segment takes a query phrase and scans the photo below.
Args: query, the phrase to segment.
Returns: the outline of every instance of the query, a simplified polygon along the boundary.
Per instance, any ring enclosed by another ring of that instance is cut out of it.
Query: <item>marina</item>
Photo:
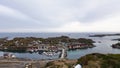
[[[0,68],[120,68],[120,0],[67,0],[0,0]]]
[[[8,34],[10,33],[4,33],[6,34],[1,33],[0,36],[1,34],[1,38],[8,36],[10,40],[11,39],[15,37],[30,37],[28,36],[36,37],[40,37],[42,36],[43,38],[52,37],[56,37],[62,35],[68,36],[72,38],[88,38],[94,40],[95,42],[94,44],[96,47],[84,49],[79,49],[73,50],[75,49],[68,51],[70,50],[66,51],[67,53],[67,54],[66,58],[71,59],[76,59],[83,56],[87,54],[94,53],[101,53],[106,54],[110,53],[115,54],[120,54],[120,50],[118,49],[114,49],[110,46],[113,44],[118,42],[117,40],[113,41],[112,39],[115,39],[119,37],[120,36],[114,36],[106,37],[108,36],[100,38],[98,37],[89,37],[90,34],[95,34],[93,33],[44,33],[46,34],[40,33],[24,33],[26,34],[22,33],[12,33]],[[61,51],[60,51],[57,53],[53,51],[50,52],[49,50],[48,52],[41,49],[42,50],[33,49],[35,50],[31,50],[31,53],[28,52],[24,53],[9,52],[12,53],[15,55],[16,55],[16,57],[22,58],[35,59],[33,60],[48,59],[54,59],[54,60],[59,58],[61,53]],[[2,51],[0,51],[0,56],[2,56],[4,52]],[[48,56],[51,55],[53,56]],[[44,46],[43,48],[45,48]],[[28,50],[29,52],[29,49]],[[36,52],[37,51],[39,52]]]

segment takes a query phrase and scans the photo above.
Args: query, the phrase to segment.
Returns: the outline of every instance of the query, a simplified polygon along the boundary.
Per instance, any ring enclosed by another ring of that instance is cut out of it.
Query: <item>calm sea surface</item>
[[[80,49],[72,51],[68,51],[68,53],[67,58],[72,59],[76,59],[81,57],[87,54],[94,53],[100,53],[107,54],[109,53],[120,54],[120,49],[114,49],[110,46],[113,44],[119,42],[117,41],[112,41],[112,39],[115,39],[120,38],[120,36],[114,36],[98,37],[89,37],[89,35],[98,34],[100,34],[98,33],[0,33],[0,38],[7,37],[10,39],[14,38],[15,37],[40,37],[44,38],[53,37],[65,35],[65,36],[69,36],[71,38],[88,38],[93,40],[97,42],[93,44],[97,46],[93,48],[84,49]],[[58,57],[59,56],[48,57],[44,55],[41,55],[37,53],[31,53],[33,54],[27,53],[12,53],[14,54],[18,57],[21,58],[36,59],[57,59]],[[0,52],[0,56],[2,56],[4,52]],[[99,33],[101,34],[105,34],[106,33]],[[101,43],[98,42],[101,41]]]

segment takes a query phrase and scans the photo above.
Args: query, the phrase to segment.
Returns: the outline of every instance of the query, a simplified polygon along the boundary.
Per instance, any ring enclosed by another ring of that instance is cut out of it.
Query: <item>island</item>
[[[82,38],[74,39],[76,38],[70,38],[67,36],[62,36],[58,37],[52,37],[44,38],[28,37],[16,37],[10,40],[9,40],[6,38],[4,38],[0,39],[0,50],[2,51],[17,52],[38,52],[40,53],[44,51],[47,52],[55,52],[62,51],[62,49],[69,50],[82,49],[87,48],[91,48],[96,46],[92,44],[94,43],[94,41],[90,39]]]
[[[112,44],[112,47],[115,48],[120,49],[120,43],[119,42],[115,44]]]
[[[117,41],[115,40],[120,41],[120,38],[116,39],[112,39],[114,42],[114,40]]]
[[[89,37],[100,37],[111,36],[120,36],[120,34],[118,33],[114,34],[99,34],[93,35],[89,35]]]

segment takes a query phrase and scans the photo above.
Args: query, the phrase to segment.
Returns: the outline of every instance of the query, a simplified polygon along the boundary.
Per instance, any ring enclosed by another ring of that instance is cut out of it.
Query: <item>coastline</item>
[[[41,33],[43,34],[39,33],[35,34],[37,33],[24,33],[26,34],[22,33],[23,34],[19,33],[15,33],[17,34],[12,33],[8,34],[1,35],[2,39],[3,38],[7,36],[7,37],[12,38],[15,37],[13,38],[18,37],[18,38],[21,37],[32,37],[30,36],[38,38],[43,37],[41,38],[55,37],[59,37],[63,35],[65,36],[69,36],[71,38],[76,38],[74,39],[83,38],[88,38],[94,40],[95,42],[96,47],[89,49],[90,48],[86,49],[78,49],[70,51],[68,51],[68,53],[67,58],[74,59],[80,58],[76,56],[80,56],[81,57],[87,54],[93,53],[95,52],[100,53],[104,53],[102,54],[107,53],[105,54],[110,53],[119,53],[119,50],[118,49],[114,49],[111,47],[111,43],[112,44],[116,43],[116,40],[114,41],[110,39],[116,39],[117,37],[112,38],[111,36],[109,37],[99,38],[89,37],[90,34],[108,34],[110,33],[62,33],[58,34],[60,33],[54,33],[56,34],[52,33],[48,34],[50,33]],[[21,53],[13,52],[15,55],[21,58],[25,58],[36,59],[50,59],[51,57],[48,57],[42,56],[37,53]],[[52,57],[53,59],[57,59],[57,57],[53,58],[55,57]],[[116,33],[112,33],[110,34],[115,34]],[[99,40],[101,43],[98,43]],[[99,50],[102,49],[104,50]],[[3,53],[2,51],[1,54]],[[11,40],[13,39],[9,39]],[[105,40],[106,42],[104,42]],[[105,43],[107,42],[107,44]],[[12,53],[11,51],[10,53]],[[45,58],[42,58],[43,57]]]

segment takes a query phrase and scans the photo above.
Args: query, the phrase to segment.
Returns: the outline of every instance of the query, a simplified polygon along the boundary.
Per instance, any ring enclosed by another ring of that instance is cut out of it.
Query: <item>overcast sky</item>
[[[120,0],[0,0],[0,32],[120,32]]]

